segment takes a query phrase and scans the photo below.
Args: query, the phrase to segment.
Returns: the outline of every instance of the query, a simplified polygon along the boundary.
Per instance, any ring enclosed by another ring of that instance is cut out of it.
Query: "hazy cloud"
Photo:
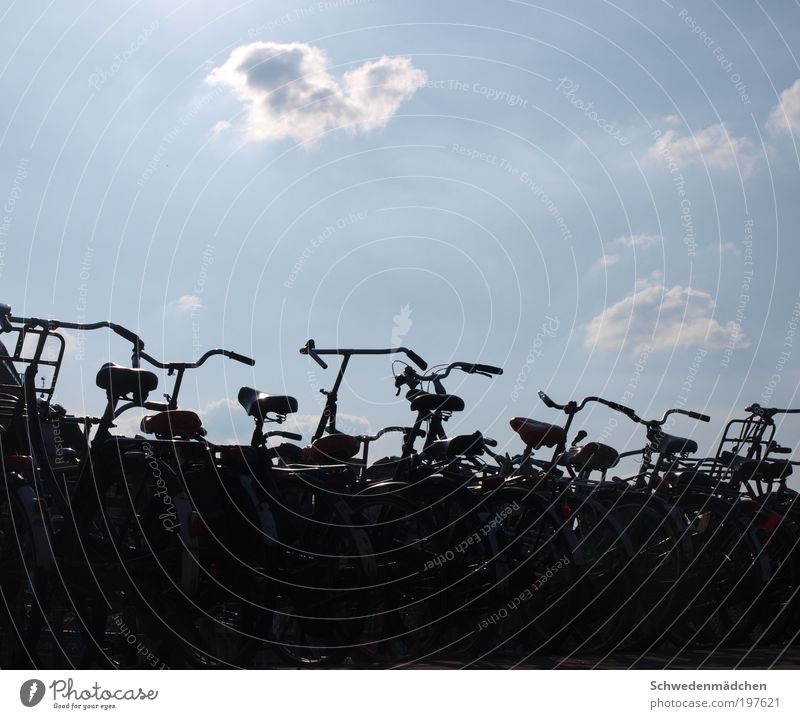
[[[624,247],[647,247],[663,241],[661,235],[645,233],[640,233],[638,234],[621,236],[614,241],[616,245]]]
[[[291,432],[302,434],[304,443],[308,443],[316,430],[320,417],[316,415],[300,413],[289,415],[280,429]],[[370,423],[367,417],[337,412],[337,429],[343,433],[356,435],[370,433]]]
[[[592,268],[594,270],[602,270],[607,268],[619,262],[620,258],[615,255],[605,254],[593,263]]]
[[[767,122],[767,128],[774,133],[793,133],[800,136],[800,78],[793,85],[782,92],[780,96],[780,102],[772,109]]]
[[[289,138],[305,143],[313,143],[326,129],[345,126],[350,133],[367,132],[385,126],[403,101],[409,98],[426,79],[426,74],[413,66],[408,57],[383,57],[376,61],[367,62],[345,73],[340,81],[329,73],[330,60],[322,49],[304,43],[255,42],[235,48],[223,64],[214,68],[206,78],[207,83],[228,88],[246,107],[245,135],[251,140],[275,140]]]
[[[733,342],[733,347],[747,347],[749,343],[736,322],[730,321],[723,326],[712,317],[716,302],[709,294],[695,289],[677,285],[667,288],[659,280],[651,279],[637,282],[636,291],[594,317],[585,327],[585,347],[607,350],[616,350],[629,343],[637,353],[649,345],[658,350],[676,347],[700,346],[708,348],[722,348]]]
[[[201,309],[203,306],[198,295],[183,295],[179,297],[173,303],[177,308],[180,313],[185,314]]]
[[[744,137],[732,137],[724,124],[718,122],[690,135],[682,136],[674,129],[667,130],[646,152],[649,159],[666,159],[674,161],[678,166],[703,164],[723,170],[735,168],[737,164],[745,175],[750,173],[759,159],[750,140]]]

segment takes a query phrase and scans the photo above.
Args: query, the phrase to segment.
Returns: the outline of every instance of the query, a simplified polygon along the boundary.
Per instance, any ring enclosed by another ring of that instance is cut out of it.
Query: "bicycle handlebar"
[[[712,419],[709,415],[681,409],[670,409],[665,412],[661,420],[658,424],[663,424],[668,416],[673,413],[685,415],[696,420],[708,423]]]
[[[800,413],[800,409],[789,409],[769,408],[765,408],[756,403],[755,403],[745,408],[745,411],[758,416],[765,417],[771,417],[777,414],[793,414]]]
[[[307,355],[316,361],[323,369],[327,369],[327,364],[321,359],[320,355],[337,355],[347,357],[354,355],[375,355],[396,354],[400,353],[404,354],[423,370],[427,369],[427,363],[415,352],[405,347],[399,347],[380,349],[346,349],[342,348],[324,349],[317,349],[313,339],[309,339],[304,347],[300,348],[300,354]]]
[[[410,427],[394,426],[390,426],[381,429],[375,435],[364,435],[356,436],[355,438],[362,442],[371,442],[376,441],[385,434],[391,432],[401,432],[405,433],[414,429]],[[424,436],[424,431],[418,429],[415,436]]]
[[[276,430],[265,433],[264,438],[279,437],[294,441],[302,441],[302,434],[295,433],[279,430]]]
[[[300,354],[306,354],[309,356],[318,364],[324,369],[328,367],[327,363],[322,360],[316,350],[314,341],[313,339],[309,339],[304,347],[300,349]]]
[[[496,367],[489,365],[461,362],[453,362],[443,370],[425,375],[421,375],[411,368],[407,366],[403,374],[395,377],[395,386],[399,389],[403,384],[407,384],[411,378],[417,383],[440,381],[444,379],[455,369],[459,369],[468,374],[501,375],[503,372],[502,368]]]
[[[481,373],[495,375],[503,375],[503,369],[498,367],[482,364],[473,364],[470,369],[465,368],[467,367],[462,367],[466,372],[471,373]]]
[[[10,331],[12,327],[11,322],[35,327],[38,326],[48,331],[55,331],[59,329],[71,329],[81,331],[89,331],[106,328],[133,344],[135,356],[144,359],[153,366],[170,371],[193,369],[201,366],[209,357],[219,354],[238,362],[251,366],[255,365],[255,360],[230,350],[216,349],[206,352],[200,359],[193,363],[177,362],[168,363],[159,361],[144,351],[145,343],[136,333],[121,325],[107,321],[103,321],[91,323],[79,323],[30,317],[20,317],[11,315],[10,305],[0,304],[0,328],[4,331]]]
[[[9,305],[0,305],[0,315],[3,321],[2,326],[3,331],[9,331],[11,327],[10,322],[40,327],[52,331],[59,329],[72,329],[82,331],[88,331],[105,328],[111,329],[115,333],[133,344],[138,348],[144,348],[144,343],[138,335],[124,327],[115,323],[104,321],[89,323],[82,323],[66,322],[58,320],[29,317],[20,317],[11,315]]]
[[[571,401],[565,404],[559,404],[555,402],[544,392],[539,390],[538,395],[544,404],[551,409],[558,409],[563,411],[568,414],[574,414],[582,410],[588,402],[596,402],[605,405],[614,410],[624,414],[634,421],[641,422],[642,420],[638,417],[633,409],[616,402],[595,396],[588,396],[579,402]]]
[[[139,353],[141,358],[145,359],[150,364],[160,369],[165,369],[171,372],[178,370],[182,370],[200,368],[211,356],[220,355],[249,366],[254,366],[255,360],[235,352],[228,350],[217,348],[208,351],[196,361],[191,363],[181,362],[162,363],[143,351]]]
[[[586,397],[578,403],[572,401],[562,405],[555,403],[544,391],[539,391],[539,397],[546,406],[552,409],[559,409],[568,414],[574,414],[582,410],[588,402],[597,402],[625,415],[634,422],[650,427],[659,427],[663,425],[670,414],[682,414],[699,421],[710,422],[710,416],[696,412],[677,408],[670,409],[665,412],[660,420],[644,420],[636,414],[635,410],[622,404],[599,397],[593,396]]]

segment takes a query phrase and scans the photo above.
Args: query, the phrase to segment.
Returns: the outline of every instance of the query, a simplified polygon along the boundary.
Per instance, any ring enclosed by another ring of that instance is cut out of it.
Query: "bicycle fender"
[[[187,496],[182,492],[175,495],[173,500],[180,523],[180,533],[184,548],[181,560],[181,586],[184,592],[190,595],[196,594],[199,584],[199,570],[200,562],[198,538],[191,531],[191,524],[193,512],[192,504]]]
[[[38,497],[33,487],[29,485],[22,484],[16,490],[16,494],[26,513],[33,538],[36,555],[36,569],[47,570],[53,567],[54,561],[51,548],[49,525],[45,513],[38,505]]]

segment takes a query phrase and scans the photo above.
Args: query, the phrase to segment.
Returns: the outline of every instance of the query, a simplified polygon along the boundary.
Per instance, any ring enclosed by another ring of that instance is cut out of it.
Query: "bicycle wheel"
[[[742,516],[735,504],[714,497],[699,494],[681,497],[679,506],[687,516],[694,550],[694,556],[680,583],[680,590],[685,608],[673,621],[668,633],[677,645],[711,646],[735,643],[748,634],[755,621],[755,602],[761,588],[768,579],[770,568],[750,519]]]
[[[375,554],[375,583],[368,593],[369,616],[366,620],[359,653],[369,661],[395,663],[419,658],[435,645],[441,629],[442,593],[445,579],[434,562],[440,553],[436,535],[436,528],[430,512],[405,499],[383,493],[360,495],[349,501],[358,518],[357,523],[368,535]]]
[[[573,551],[579,576],[569,591],[568,596],[575,604],[575,615],[560,640],[563,651],[597,653],[615,647],[627,631],[631,623],[630,608],[625,609],[623,599],[629,590],[632,573],[634,551],[629,540],[617,519],[601,504],[589,495],[566,495],[556,502],[555,510],[561,514],[564,523],[576,536],[576,545]]]
[[[763,507],[756,518],[755,527],[762,550],[770,565],[771,572],[755,599],[751,612],[754,616],[750,630],[741,636],[740,641],[743,646],[752,647],[762,644],[785,643],[793,633],[790,628],[795,619],[792,602],[800,585],[800,569],[794,556],[800,543],[800,533],[789,517]]]
[[[358,650],[369,610],[368,597],[376,578],[374,552],[367,533],[358,524],[357,514],[350,507],[351,497],[325,493],[311,486],[302,502],[298,498],[303,493],[296,493],[292,506],[285,505],[274,510],[281,547],[276,560],[272,636],[275,648],[283,657],[296,664],[305,665],[338,661]]]
[[[562,520],[541,497],[521,489],[505,488],[492,494],[485,504],[497,519],[503,539],[501,552],[506,555],[508,568],[508,584],[504,604],[493,612],[499,621],[492,622],[492,632],[496,648],[515,655],[523,653],[534,654],[552,650],[572,616],[574,593],[569,592],[577,579],[573,548],[577,543],[569,528],[564,526]],[[487,621],[481,624],[482,630],[489,629]]]
[[[457,657],[470,660],[484,654],[493,647],[489,632],[481,632],[478,625],[501,604],[501,597],[506,597],[508,568],[506,558],[500,550],[501,537],[496,528],[491,510],[485,503],[486,497],[467,488],[474,482],[474,472],[469,470],[432,474],[422,466],[416,476],[408,473],[402,482],[397,481],[370,487],[369,492],[396,492],[398,496],[408,499],[429,515],[436,535],[431,537],[437,553],[431,571],[437,571],[437,581],[442,583],[438,637],[438,652],[450,658]]]
[[[678,606],[678,583],[691,558],[691,545],[685,535],[685,524],[681,527],[680,515],[668,504],[651,494],[626,492],[614,500],[609,509],[623,529],[631,544],[634,553],[630,583],[625,599],[621,601],[619,611],[627,616],[629,624],[616,649],[640,649],[661,642],[668,623]]]
[[[4,482],[0,496],[0,668],[20,668],[37,665],[37,647],[29,629],[29,619],[42,597],[36,595],[39,576],[37,569],[37,547],[32,526],[28,516],[13,487]]]

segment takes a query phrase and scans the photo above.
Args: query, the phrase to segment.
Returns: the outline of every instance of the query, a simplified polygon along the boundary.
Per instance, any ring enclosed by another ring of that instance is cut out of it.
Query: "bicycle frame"
[[[305,346],[299,350],[301,354],[308,355],[324,369],[328,366],[319,356],[324,355],[336,355],[342,357],[341,364],[335,382],[330,390],[320,390],[326,397],[325,405],[312,440],[318,439],[324,435],[326,431],[330,434],[336,433],[336,419],[338,407],[338,393],[351,358],[352,356],[404,354],[408,357],[423,370],[427,368],[427,364],[419,355],[405,347],[401,347],[381,349],[317,349],[313,339],[309,339]]]

